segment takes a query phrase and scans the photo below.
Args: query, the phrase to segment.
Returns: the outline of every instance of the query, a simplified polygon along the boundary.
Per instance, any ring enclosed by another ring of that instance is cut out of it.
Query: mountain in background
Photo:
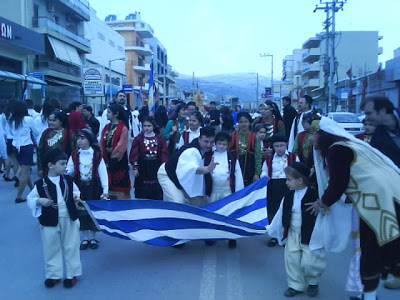
[[[256,98],[256,90],[257,78],[256,74],[242,73],[234,73],[232,74],[224,74],[200,77],[195,77],[194,79],[195,89],[199,88],[207,96],[209,100],[220,101],[222,97],[221,95],[232,97],[238,97],[240,102],[254,101]],[[181,90],[192,90],[192,76],[188,75],[180,74],[180,76],[175,79],[177,84]],[[259,75],[259,94],[262,94],[265,86],[270,86],[270,77]]]

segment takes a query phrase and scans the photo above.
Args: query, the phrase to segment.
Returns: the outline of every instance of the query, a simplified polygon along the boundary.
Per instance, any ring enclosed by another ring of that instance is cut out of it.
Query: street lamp
[[[125,61],[125,56],[124,58],[120,58],[109,60],[109,103],[111,102],[112,96],[112,82],[111,77],[112,73],[111,66],[111,62],[120,60],[121,61]]]
[[[260,54],[260,57],[271,57],[271,97],[273,101],[274,99],[273,82],[273,55],[271,54],[267,54],[263,53],[265,54]]]

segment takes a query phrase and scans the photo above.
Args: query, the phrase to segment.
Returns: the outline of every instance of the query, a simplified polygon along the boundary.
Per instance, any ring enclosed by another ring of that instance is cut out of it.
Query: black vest
[[[310,211],[305,210],[309,207],[304,204],[314,202],[318,199],[318,195],[316,190],[309,187],[301,201],[301,213],[302,217],[301,232],[301,243],[307,245],[309,244],[316,220],[316,216],[311,215]],[[284,228],[284,233],[283,239],[287,237],[288,232],[290,225],[292,211],[293,201],[295,191],[294,190],[287,193],[284,199],[283,205],[282,224]]]
[[[182,146],[165,164],[165,166],[166,172],[169,178],[175,185],[178,189],[183,190],[183,188],[180,184],[176,174],[176,170],[179,158],[182,153],[186,150],[190,148],[196,148],[201,154],[201,149],[197,138],[196,138],[189,144]],[[203,155],[204,161],[204,165],[207,166],[211,161],[212,155],[212,151],[209,151]],[[210,182],[208,181],[212,181],[211,175],[209,174],[205,174],[204,177],[206,182],[206,186],[210,184]]]
[[[76,205],[73,199],[73,182],[70,176],[60,176],[60,187],[63,194],[66,187],[67,189],[67,199],[65,199],[68,212],[70,217],[73,221],[77,219],[78,215],[77,214]],[[43,186],[45,184],[47,185],[47,189],[50,196],[54,203],[57,203],[57,195],[56,185],[46,176],[44,178],[37,181],[35,183],[38,193],[41,198],[48,198],[48,197]],[[58,225],[58,209],[51,207],[46,207],[42,206],[42,214],[38,217],[39,221],[42,226],[47,226],[54,227]],[[65,186],[63,178],[65,178],[68,187]]]

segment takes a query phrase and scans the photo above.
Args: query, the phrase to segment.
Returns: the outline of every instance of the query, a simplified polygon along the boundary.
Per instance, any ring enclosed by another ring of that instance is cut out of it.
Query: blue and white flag
[[[267,218],[266,197],[267,178],[264,178],[227,197],[213,203],[200,207],[196,207],[184,204],[155,200],[123,200],[89,201],[85,202],[90,206],[92,216],[96,219],[102,231],[109,235],[125,239],[129,239],[159,246],[170,246],[180,244],[192,240],[214,240],[235,239],[257,235],[266,233]]]

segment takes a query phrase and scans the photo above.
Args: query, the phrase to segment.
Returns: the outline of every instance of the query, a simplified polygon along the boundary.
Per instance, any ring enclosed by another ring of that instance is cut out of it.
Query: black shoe
[[[18,187],[19,185],[19,179],[15,176],[14,175],[13,179],[15,182],[14,187]]]
[[[88,248],[89,244],[89,240],[83,240],[80,245],[80,250],[86,250]]]
[[[14,180],[8,177],[7,177],[4,173],[3,178],[6,182],[14,181]]]
[[[217,242],[215,241],[211,241],[207,240],[206,242],[205,240],[205,244],[208,246],[211,246],[215,244]]]
[[[64,287],[67,288],[73,288],[71,287],[75,286],[77,279],[78,278],[74,277],[71,279],[65,279],[63,282]]]
[[[91,239],[89,242],[89,247],[92,249],[98,249],[99,246],[98,245],[99,241],[95,240],[96,239]]]
[[[289,288],[284,292],[284,296],[289,297],[293,297],[299,294],[303,293],[303,292],[295,290],[296,289]]]
[[[53,287],[60,282],[60,279],[46,279],[44,283],[44,284],[47,288],[51,288]]]
[[[309,285],[307,289],[307,292],[308,296],[312,297],[316,297],[318,293],[318,285]]]
[[[270,247],[274,247],[278,244],[278,240],[275,238],[271,238],[268,243],[267,246]]]
[[[16,198],[15,201],[15,203],[20,203],[25,202],[28,200],[20,198]]]
[[[237,241],[235,240],[229,240],[228,243],[228,247],[231,248],[236,248],[237,244]]]

